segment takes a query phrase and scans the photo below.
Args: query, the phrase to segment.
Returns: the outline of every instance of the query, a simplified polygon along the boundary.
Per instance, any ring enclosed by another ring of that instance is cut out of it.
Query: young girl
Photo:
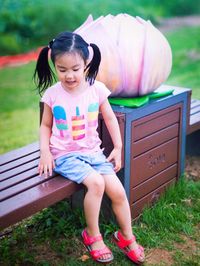
[[[66,178],[85,185],[87,190],[84,200],[84,210],[87,227],[83,230],[82,234],[83,242],[89,251],[91,256],[95,261],[103,263],[111,262],[113,259],[113,255],[109,248],[105,245],[99,230],[99,214],[104,191],[112,201],[112,207],[120,227],[120,231],[115,232],[113,236],[118,247],[127,255],[129,259],[136,263],[140,263],[144,261],[144,255],[143,248],[137,244],[134,235],[132,234],[131,219],[129,204],[123,187],[115,173],[121,169],[121,154],[122,144],[119,127],[116,118],[108,101],[108,97],[110,92],[102,83],[95,80],[99,67],[101,59],[101,55],[98,47],[94,44],[88,44],[77,34],[69,32],[65,32],[60,34],[41,50],[37,63],[34,75],[38,89],[40,94],[45,91],[42,100],[44,103],[44,110],[40,130],[40,149],[41,155],[39,165],[39,174],[44,176],[51,175],[53,170]],[[97,132],[98,114],[101,111],[107,127],[111,136],[114,147],[107,160],[100,146],[101,142]],[[48,57],[49,51],[56,71],[59,82],[52,86],[54,75],[48,62]],[[89,63],[89,46],[93,51],[93,58]]]

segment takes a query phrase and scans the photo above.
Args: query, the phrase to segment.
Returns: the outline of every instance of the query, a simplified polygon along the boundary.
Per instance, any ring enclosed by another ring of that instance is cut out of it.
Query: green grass
[[[144,212],[143,217],[143,223],[147,225],[150,230],[150,235],[147,228],[144,233],[144,239],[146,239],[146,245],[153,247],[158,245],[156,240],[158,236],[163,241],[176,240],[176,234],[181,232],[187,235],[192,235],[194,228],[194,224],[197,224],[200,220],[200,214],[199,210],[200,206],[200,183],[190,182],[181,179],[178,184],[178,185],[168,191],[161,199],[157,204],[155,208],[149,209]],[[150,237],[147,241],[148,235]]]
[[[169,84],[190,88],[192,89],[192,97],[200,99],[200,81],[199,83],[200,75],[200,36],[199,31],[200,33],[200,27],[193,27],[191,28],[184,28],[168,33],[166,36],[171,46],[173,54],[173,66],[172,71],[167,82]]]
[[[83,263],[81,257],[88,254],[83,246],[80,236],[81,231],[85,224],[83,216],[83,211],[80,209],[76,209],[72,212],[67,201],[63,201],[50,208],[45,209],[20,225],[8,236],[1,239],[0,243],[1,265],[66,265],[70,266],[77,265],[97,265],[89,259]],[[153,208],[146,208],[140,220],[133,225],[133,230],[136,235],[139,242],[145,246],[146,252],[154,248],[161,248],[173,254],[174,265],[199,265],[200,257],[200,253],[190,249],[186,252],[180,248],[176,248],[176,245],[184,245],[185,241],[183,237],[191,240],[195,243],[197,248],[199,244],[199,231],[198,227],[200,224],[200,181],[196,182],[182,178],[175,186],[170,188],[161,198]],[[104,234],[106,243],[110,246],[115,256],[115,260],[112,265],[132,265],[111,241],[111,234],[117,227],[114,222],[108,222],[101,216],[101,230]],[[160,264],[155,265],[164,265],[160,257]],[[145,265],[151,265],[146,262]]]
[[[18,67],[13,67],[5,68],[0,70],[0,75],[1,79],[0,86],[0,126],[1,130],[0,139],[0,154],[5,152],[22,146],[30,143],[38,139],[39,117],[39,99],[40,99],[35,90],[32,78],[34,69],[35,63],[31,63]]]

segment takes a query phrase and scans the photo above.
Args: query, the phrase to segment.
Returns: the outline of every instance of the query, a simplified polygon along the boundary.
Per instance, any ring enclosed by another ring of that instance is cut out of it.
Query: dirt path
[[[183,27],[189,27],[200,26],[200,16],[187,16],[183,17],[175,17],[167,19],[161,19],[159,20],[159,24],[158,29],[162,32],[166,32],[177,29]]]

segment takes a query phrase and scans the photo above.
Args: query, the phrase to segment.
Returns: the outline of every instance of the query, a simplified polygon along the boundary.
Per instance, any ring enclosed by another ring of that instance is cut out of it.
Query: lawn
[[[35,65],[35,63],[31,63],[21,66],[15,67],[11,67],[0,69],[0,77],[1,81],[0,86],[0,126],[1,130],[0,139],[1,146],[0,147],[0,153],[5,153],[5,152],[32,142],[38,140],[39,116],[39,97],[34,87],[32,78]]]
[[[189,27],[173,31],[174,32],[169,32],[166,36],[171,46],[173,55],[173,66],[172,71],[167,82],[169,84],[190,88],[192,89],[192,97],[200,100],[200,85],[199,81],[200,77],[200,34],[200,27],[196,27],[190,28]]]

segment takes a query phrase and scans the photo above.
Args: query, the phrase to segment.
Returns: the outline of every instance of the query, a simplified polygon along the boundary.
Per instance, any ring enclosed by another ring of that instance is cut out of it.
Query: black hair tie
[[[48,45],[48,48],[51,49],[53,44],[55,40],[56,39],[54,39],[50,41]]]

